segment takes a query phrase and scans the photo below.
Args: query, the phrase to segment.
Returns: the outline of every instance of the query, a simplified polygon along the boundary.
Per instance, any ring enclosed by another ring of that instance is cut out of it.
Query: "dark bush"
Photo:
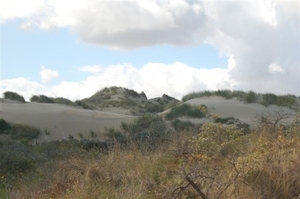
[[[80,100],[76,100],[75,102],[75,106],[79,106],[83,108],[84,109],[92,109],[89,105],[85,103]]]
[[[47,97],[49,96],[42,95],[36,96],[38,95],[33,95],[30,99],[31,102],[46,103],[54,103],[54,102],[53,98]]]
[[[190,130],[190,129],[195,127],[195,125],[189,121],[182,121],[178,119],[176,119],[172,121],[171,124],[173,128],[177,131]]]
[[[163,141],[161,140],[167,139],[170,135],[170,133],[166,131],[166,127],[164,122],[161,116],[148,114],[138,118],[132,123],[121,123],[121,131],[116,130],[111,128],[106,130],[106,135],[108,138],[107,142],[116,142],[124,146],[128,146],[129,143],[134,143],[139,149],[143,149],[148,150],[155,149]]]
[[[53,99],[54,103],[61,104],[63,104],[73,106],[75,105],[75,103],[68,99],[60,97],[56,98]]]
[[[83,149],[87,151],[96,150],[101,151],[103,152],[108,150],[109,146],[107,142],[100,141],[96,140],[81,140],[80,143]]]
[[[30,150],[24,145],[20,143],[10,142],[6,142],[8,143],[0,143],[0,175],[6,175],[11,174],[22,173],[27,171],[30,169],[34,168],[35,164],[37,161],[37,155]]]
[[[183,116],[187,116],[197,118],[201,118],[205,116],[205,114],[201,112],[201,111],[197,106],[193,106],[189,104],[183,104],[181,105],[173,108],[166,114],[166,118],[170,120],[171,119],[172,119]],[[204,104],[203,106],[205,106]]]
[[[24,103],[26,102],[23,96],[22,96],[17,93],[9,91],[6,91],[4,94],[4,98],[7,99],[19,101],[23,103]]]
[[[12,139],[20,140],[24,140],[22,141],[27,142],[38,137],[40,133],[41,132],[39,128],[34,127],[27,125],[17,124],[15,124],[11,126],[10,135]]]
[[[265,106],[266,106],[272,105],[283,106],[291,108],[294,106],[298,105],[297,102],[297,97],[293,95],[286,95],[278,96],[276,95],[271,93],[267,93],[262,95],[262,100],[261,104]]]
[[[244,101],[246,103],[254,103],[258,101],[258,94],[254,93],[256,92],[251,91],[249,92],[245,95],[243,102]]]
[[[218,117],[214,120],[216,123],[220,123],[224,124],[228,122],[229,121],[234,120],[234,117],[228,117],[224,118]]]
[[[146,106],[146,111],[150,113],[158,113],[164,111],[164,109],[161,105],[152,103],[148,104]]]
[[[9,129],[10,131],[10,127],[11,127],[9,123],[8,123],[2,118],[0,118],[0,134],[7,134],[8,132]]]

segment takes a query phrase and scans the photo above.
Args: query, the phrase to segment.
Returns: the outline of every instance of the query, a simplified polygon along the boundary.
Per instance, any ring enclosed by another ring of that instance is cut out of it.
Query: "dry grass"
[[[221,149],[214,153],[199,152],[195,136],[184,131],[170,142],[166,143],[154,151],[143,152],[133,145],[130,149],[126,149],[116,146],[107,153],[94,154],[98,151],[92,151],[93,155],[79,156],[74,156],[47,164],[35,171],[35,177],[30,174],[20,176],[16,187],[10,189],[9,198],[34,198],[39,199],[48,198],[72,198],[89,199],[104,198],[127,199],[138,198],[142,199],[163,198],[200,198],[199,193],[193,186],[194,185],[208,198],[218,198],[223,199],[239,198],[294,199],[300,198],[300,156],[299,152],[300,146],[299,126],[280,132],[277,138],[271,137],[269,132],[254,132],[249,135],[238,137],[228,141],[227,137],[220,145]],[[234,151],[228,146],[233,146]]]

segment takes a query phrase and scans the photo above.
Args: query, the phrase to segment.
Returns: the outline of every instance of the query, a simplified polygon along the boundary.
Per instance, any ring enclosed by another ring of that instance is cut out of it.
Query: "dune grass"
[[[222,97],[226,99],[231,99],[235,97],[239,100],[244,102],[245,103],[256,103],[261,104],[265,106],[274,105],[286,107],[291,108],[299,107],[298,101],[296,96],[294,95],[286,94],[288,95],[276,95],[272,93],[267,93],[263,94],[252,91],[247,92],[243,91],[220,90],[219,90],[215,91],[207,91],[193,92],[186,95],[181,98],[183,102],[187,101],[191,99],[207,96],[207,97],[212,96],[218,96]]]

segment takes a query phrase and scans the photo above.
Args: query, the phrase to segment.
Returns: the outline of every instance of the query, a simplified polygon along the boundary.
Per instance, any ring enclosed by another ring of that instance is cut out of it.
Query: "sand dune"
[[[203,97],[189,100],[185,103],[189,103],[192,105],[199,105],[203,104],[207,106],[208,108],[208,112],[209,114],[214,113],[220,116],[221,117],[234,117],[239,119],[243,122],[245,122],[251,125],[252,124],[255,117],[255,115],[260,114],[264,112],[266,112],[283,111],[290,114],[292,119],[292,117],[295,113],[296,112],[286,107],[280,107],[273,105],[266,107],[262,105],[254,103],[248,104],[241,102],[234,98],[232,99],[227,100],[221,97],[214,96],[212,97]],[[287,122],[289,121],[288,119]]]
[[[78,139],[79,133],[83,134],[84,138],[89,138],[91,129],[96,132],[103,132],[106,127],[114,127],[118,128],[122,121],[127,122],[133,121],[135,117],[133,116],[125,115],[94,110],[89,110],[57,104],[27,103],[23,104],[14,102],[14,101],[5,100],[4,103],[0,103],[0,117],[11,123],[17,123],[31,125],[39,127],[42,129],[46,129],[50,131],[50,135],[42,134],[39,139],[39,142],[62,139],[68,138],[71,135]],[[101,139],[101,134],[99,138]]]
[[[43,133],[38,140],[39,142],[55,140],[68,138],[70,134],[76,138],[79,138],[79,133],[82,133],[84,138],[90,138],[90,131],[92,130],[99,133],[98,139],[104,138],[103,134],[105,127],[113,127],[118,128],[122,121],[127,122],[132,121],[137,117],[118,113],[115,109],[113,112],[108,112],[93,110],[87,110],[75,107],[65,105],[36,103],[30,102],[24,104],[9,100],[4,100],[4,103],[0,103],[0,118],[4,118],[7,122],[24,124],[36,126],[50,131],[50,136]],[[221,97],[213,97],[203,97],[190,100],[184,103],[189,103],[193,105],[198,105],[205,104],[208,108],[208,114],[214,113],[222,117],[234,117],[240,119],[240,121],[245,122],[251,125],[253,121],[255,114],[259,114],[263,112],[272,112],[278,110],[282,110],[291,114],[291,117],[296,112],[284,107],[273,106],[265,107],[259,104],[246,104],[235,99],[227,100]],[[182,118],[180,119],[192,121],[196,123],[200,123],[210,121],[206,118],[202,119],[186,118]]]

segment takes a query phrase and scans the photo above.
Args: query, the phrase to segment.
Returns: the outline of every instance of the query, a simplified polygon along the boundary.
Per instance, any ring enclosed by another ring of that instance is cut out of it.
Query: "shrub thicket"
[[[53,98],[54,103],[61,104],[63,104],[73,106],[75,105],[75,103],[68,99],[61,97],[56,97],[58,98]]]
[[[86,103],[80,100],[76,100],[75,102],[75,106],[79,106],[83,108],[84,109],[92,109],[92,107]]]
[[[291,108],[294,106],[298,105],[297,102],[297,97],[293,95],[286,95],[278,96],[276,95],[271,93],[267,93],[262,95],[262,99],[261,104],[265,106],[274,105],[283,106]]]
[[[41,131],[40,129],[32,126],[19,124],[15,124],[11,125],[10,133],[9,133],[11,138],[16,140],[20,140],[24,143],[27,143],[33,139],[35,139],[40,135]]]
[[[119,131],[111,128],[106,130],[106,134],[109,139],[108,142],[116,142],[125,146],[130,143],[134,143],[138,148],[145,150],[150,150],[154,149],[159,146],[160,143],[169,138],[170,132],[166,128],[165,122],[164,122],[162,117],[157,115],[147,114],[136,119],[133,123],[130,124],[122,122],[120,128],[122,129]]]
[[[0,118],[0,134],[6,134],[10,131],[7,130],[10,130],[10,126],[11,128],[10,124],[6,122],[3,118]]]
[[[200,107],[206,107],[205,105],[197,106],[193,106],[189,104],[186,103],[179,106],[175,107],[174,107],[165,115],[168,120],[169,118],[169,120],[183,116],[186,116],[196,118],[200,118],[205,117],[205,113],[202,112]]]
[[[9,91],[5,91],[7,92],[4,92],[4,98],[7,99],[19,101],[23,103],[24,103],[26,102],[23,96],[22,96],[17,93]]]
[[[194,128],[195,126],[196,125],[189,121],[182,121],[178,119],[174,119],[176,120],[172,120],[171,123],[172,127],[177,131],[181,131],[190,130]]]
[[[54,102],[53,98],[43,95],[38,95],[40,96],[34,95],[30,98],[31,103],[32,102],[45,103],[54,103]]]

